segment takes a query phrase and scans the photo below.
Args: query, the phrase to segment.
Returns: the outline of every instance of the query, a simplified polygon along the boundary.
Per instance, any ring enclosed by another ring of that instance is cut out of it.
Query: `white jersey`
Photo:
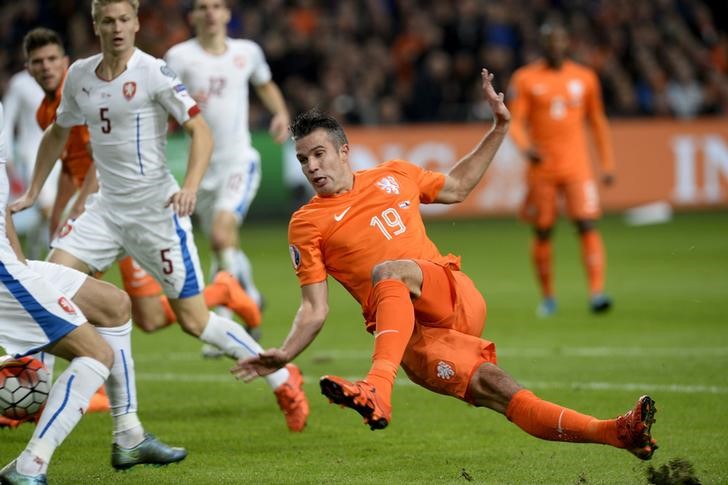
[[[272,80],[271,72],[262,50],[258,44],[249,40],[226,38],[227,51],[220,55],[210,54],[202,48],[197,39],[193,38],[172,47],[164,57],[169,65],[179,76],[186,86],[192,97],[196,99],[212,132],[214,140],[214,148],[209,172],[213,174],[221,170],[217,165],[240,161],[250,146],[249,115],[249,82],[256,86],[264,84]]]
[[[63,89],[62,100],[57,112],[56,123],[64,127],[87,123],[100,185],[99,200],[118,208],[144,205],[160,207],[179,187],[166,165],[167,122],[169,114],[182,124],[198,113],[199,109],[176,74],[161,60],[135,49],[124,72],[110,81],[101,80],[95,72],[102,59],[101,54],[77,61],[70,66]]]
[[[36,120],[36,112],[44,96],[42,89],[27,71],[23,70],[14,75],[10,80],[3,101],[5,112],[6,127],[4,135],[7,158],[14,161],[24,180],[28,179],[32,171],[42,132]]]

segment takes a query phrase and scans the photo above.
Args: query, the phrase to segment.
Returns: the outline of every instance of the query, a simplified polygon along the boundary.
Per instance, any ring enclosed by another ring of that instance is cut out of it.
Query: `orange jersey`
[[[568,60],[558,70],[550,68],[542,59],[517,70],[513,75],[509,95],[510,110],[512,114],[511,136],[522,151],[533,146],[542,156],[541,162],[530,165],[529,175],[559,178],[581,179],[591,177],[591,171],[585,121],[589,121],[596,141],[602,167],[605,172],[611,172],[614,167],[613,153],[601,97],[601,90],[597,76],[591,69]]]
[[[371,273],[375,265],[386,260],[407,259],[422,259],[459,269],[461,259],[450,254],[443,256],[427,235],[420,212],[420,203],[431,203],[444,185],[445,174],[427,171],[407,162],[395,160],[385,163],[371,169],[355,172],[353,188],[348,192],[332,197],[315,197],[292,216],[288,233],[291,256],[301,286],[324,281],[329,274],[342,284],[364,308],[371,288]]]
[[[71,128],[69,136],[61,156],[62,170],[71,175],[74,184],[77,188],[81,187],[89,168],[93,161],[88,149],[90,138],[88,130],[85,125],[79,125]],[[55,121],[56,112],[61,100],[62,84],[56,91],[54,99],[45,96],[37,110],[36,117],[39,126],[44,130]]]

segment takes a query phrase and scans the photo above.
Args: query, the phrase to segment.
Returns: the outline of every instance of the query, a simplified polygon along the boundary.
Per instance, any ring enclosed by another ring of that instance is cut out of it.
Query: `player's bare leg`
[[[178,299],[169,299],[181,327],[185,332],[221,349],[229,358],[239,360],[254,356],[262,351],[260,345],[239,325],[233,321],[222,317],[208,310],[204,303],[203,296],[199,294],[191,297]],[[305,425],[309,409],[307,400],[303,392],[300,371],[291,363],[290,365],[264,377],[266,381],[276,394],[277,399],[285,416],[288,427],[293,431],[301,431]],[[285,398],[280,397],[282,393],[286,394]]]

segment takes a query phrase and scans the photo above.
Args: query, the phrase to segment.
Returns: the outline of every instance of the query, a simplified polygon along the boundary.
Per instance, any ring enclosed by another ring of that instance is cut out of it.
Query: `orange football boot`
[[[358,412],[369,426],[371,430],[385,429],[391,420],[391,405],[383,402],[377,394],[375,387],[363,380],[352,383],[342,378],[334,376],[323,376],[320,381],[321,393],[329,398],[330,402],[351,408]]]
[[[21,420],[8,418],[0,414],[0,428],[7,428],[14,429],[23,424],[27,420]]]
[[[302,373],[296,365],[287,363],[286,367],[290,374],[289,379],[274,391],[278,404],[285,417],[288,428],[292,431],[299,432],[304,429],[309,413],[309,405],[303,389],[303,380]]]
[[[649,460],[658,448],[656,441],[651,437],[651,427],[655,420],[654,416],[657,411],[654,400],[645,395],[639,398],[634,408],[623,415],[617,418],[617,429],[618,437],[628,451],[637,457],[642,460]]]
[[[226,271],[219,271],[215,276],[213,280],[213,284],[220,284],[226,288],[229,296],[228,301],[223,305],[231,310],[246,323],[246,328],[255,328],[259,326],[261,321],[261,315],[260,310],[253,299],[244,290],[237,279],[230,273]]]
[[[91,398],[87,410],[88,413],[104,412],[108,412],[110,409],[110,402],[108,397],[106,393],[105,387],[102,385]]]

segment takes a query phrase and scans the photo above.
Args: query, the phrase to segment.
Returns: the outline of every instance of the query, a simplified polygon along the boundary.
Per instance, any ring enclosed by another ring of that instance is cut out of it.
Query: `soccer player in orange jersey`
[[[350,149],[344,130],[335,119],[312,110],[297,117],[291,128],[301,168],[318,195],[293,215],[289,227],[290,252],[301,287],[301,303],[289,334],[281,347],[264,351],[256,357],[240,361],[231,371],[239,378],[248,380],[275,371],[299,355],[316,337],[328,314],[328,274],[341,283],[361,305],[368,331],[375,335],[372,367],[364,380],[353,382],[334,376],[324,376],[320,382],[322,393],[333,402],[356,410],[373,430],[385,428],[391,420],[391,395],[398,367],[402,366],[411,380],[425,388],[500,412],[528,433],[546,440],[601,443],[628,450],[642,459],[649,459],[657,447],[650,434],[655,412],[653,399],[642,395],[634,409],[615,419],[601,420],[543,400],[521,386],[496,365],[495,344],[480,337],[485,323],[486,303],[472,281],[461,270],[460,257],[441,254],[433,242],[428,239],[420,212],[421,203],[456,203],[464,200],[483,176],[505,136],[511,119],[501,93],[496,93],[492,85],[493,75],[482,69],[482,91],[496,118],[492,128],[474,149],[446,174],[428,171],[402,160],[390,161],[372,169],[352,172],[349,159]]]
[[[598,78],[593,71],[568,59],[569,36],[562,24],[544,24],[541,31],[545,57],[517,70],[513,75],[509,95],[509,107],[512,114],[511,136],[530,162],[527,177],[528,190],[521,216],[534,226],[534,234],[531,255],[543,298],[537,312],[542,316],[549,316],[557,310],[553,284],[551,232],[557,216],[557,196],[563,193],[569,217],[574,221],[580,235],[583,262],[587,273],[591,310],[596,313],[607,311],[613,303],[604,292],[605,255],[601,237],[594,224],[600,215],[597,187],[590,166],[585,121],[589,122],[595,139],[602,168],[602,181],[607,187],[614,182],[614,161],[607,120],[603,108]]]

